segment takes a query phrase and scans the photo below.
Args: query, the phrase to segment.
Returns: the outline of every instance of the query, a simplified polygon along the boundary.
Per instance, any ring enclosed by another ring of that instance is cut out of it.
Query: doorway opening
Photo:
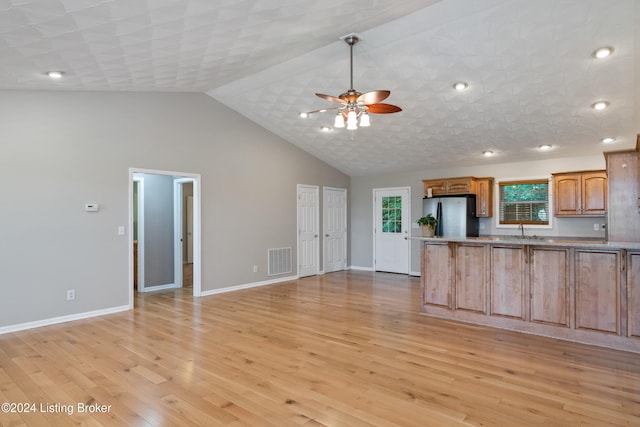
[[[132,308],[134,301],[134,291],[143,292],[184,287],[188,279],[193,289],[193,296],[201,296],[201,279],[200,188],[200,175],[180,172],[129,168],[129,230],[133,230],[129,235],[129,303]],[[191,274],[185,275],[185,270]]]

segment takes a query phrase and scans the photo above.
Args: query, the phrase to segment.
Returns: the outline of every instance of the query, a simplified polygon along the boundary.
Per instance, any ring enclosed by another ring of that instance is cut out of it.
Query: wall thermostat
[[[85,211],[88,212],[98,212],[99,210],[99,204],[97,203],[89,203],[85,204]]]

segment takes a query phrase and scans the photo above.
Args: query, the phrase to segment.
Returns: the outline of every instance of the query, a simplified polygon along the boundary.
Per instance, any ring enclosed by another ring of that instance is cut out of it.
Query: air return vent
[[[274,248],[268,249],[268,276],[283,274],[292,272],[292,251],[291,247],[287,247],[283,248]]]

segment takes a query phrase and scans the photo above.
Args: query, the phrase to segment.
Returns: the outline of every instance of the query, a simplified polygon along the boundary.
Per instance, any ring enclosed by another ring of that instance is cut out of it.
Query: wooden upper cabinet
[[[631,150],[605,153],[607,165],[609,193],[608,226],[608,237],[610,241],[625,242],[640,242],[640,137],[639,135],[636,150]]]
[[[554,192],[554,210],[556,216],[604,216],[607,209],[607,176],[606,171],[602,170],[596,171],[589,171],[566,173],[559,173],[553,174]]]
[[[424,190],[424,197],[428,197],[428,189],[431,188],[433,197],[448,195],[453,195],[476,194],[476,177],[460,177],[458,178],[437,179],[431,180],[423,180]]]
[[[493,209],[493,186],[494,178],[478,178],[476,185],[477,190],[476,199],[476,217],[493,217],[492,207]]]
[[[582,174],[582,215],[605,215],[607,208],[607,176],[606,171],[597,171],[595,172]]]

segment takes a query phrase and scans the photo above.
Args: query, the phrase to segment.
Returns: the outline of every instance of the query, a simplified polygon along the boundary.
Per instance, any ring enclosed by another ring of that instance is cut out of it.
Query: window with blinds
[[[542,180],[510,181],[499,182],[499,218],[500,224],[526,224],[547,225],[549,222],[549,181],[540,179]]]

